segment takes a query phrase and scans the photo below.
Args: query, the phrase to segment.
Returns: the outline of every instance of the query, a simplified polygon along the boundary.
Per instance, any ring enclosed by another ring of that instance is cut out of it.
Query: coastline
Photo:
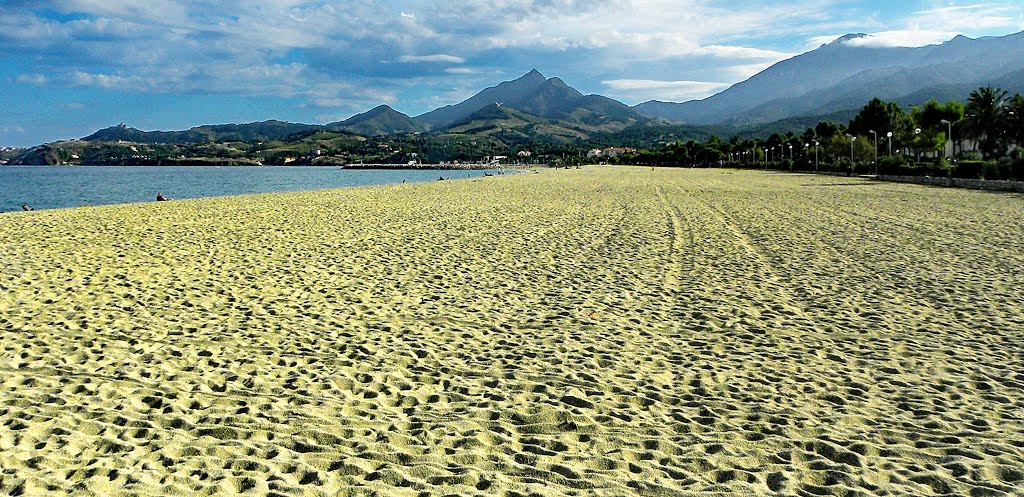
[[[0,168],[9,167],[84,167],[88,168],[97,167],[259,167],[303,167],[363,169],[414,170],[432,169],[441,170],[484,170],[497,169],[522,170],[534,168],[545,168],[550,166],[545,164],[513,165],[482,163],[435,163],[413,164],[384,164],[343,163],[325,162],[321,163],[306,161],[295,161],[283,164],[264,163],[251,159],[227,159],[193,158],[191,159],[146,159],[134,160],[116,164],[112,163],[92,164],[0,164]]]
[[[27,204],[34,209],[66,208],[87,205],[103,205],[151,202],[158,191],[177,199],[210,197],[272,192],[314,190],[383,184],[437,181],[439,177],[454,179],[500,175],[499,170],[414,170],[408,169],[350,170],[331,167],[290,166],[259,167],[241,166],[209,167],[166,166],[158,167],[105,166],[12,166],[0,169],[0,212],[21,211],[21,204]]]
[[[425,169],[448,170],[503,170],[519,172],[539,168],[548,168],[547,164],[525,165],[518,165],[512,166],[499,164],[479,163],[456,163],[424,164],[368,164],[359,163],[355,164],[345,164],[344,169],[365,169],[406,170],[420,170]]]
[[[0,492],[39,495],[343,494],[639,494],[694,495],[1012,493],[1024,483],[1023,369],[1012,351],[1024,348],[1024,274],[1024,207],[1018,197],[823,176],[766,174],[757,171],[588,167],[483,180],[429,182],[42,211],[1,216],[0,304],[0,466],[6,469]]]

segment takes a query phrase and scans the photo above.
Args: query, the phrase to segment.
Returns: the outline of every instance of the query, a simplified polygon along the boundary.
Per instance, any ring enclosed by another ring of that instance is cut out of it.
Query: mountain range
[[[906,105],[920,104],[931,98],[965,100],[970,91],[986,84],[1024,94],[1024,32],[1006,36],[972,39],[960,36],[941,44],[914,48],[870,46],[868,35],[852,34],[776,64],[742,82],[708,98],[680,103],[653,100],[632,107],[601,95],[584,95],[557,77],[547,78],[535,69],[514,80],[484,89],[467,100],[412,117],[383,105],[341,121],[320,126],[272,121],[255,123],[201,126],[184,131],[141,131],[121,125],[97,131],[83,141],[128,141],[144,143],[188,143],[277,140],[319,131],[341,132],[370,137],[422,133],[437,135],[488,137],[506,142],[539,141],[567,142],[622,133],[635,135],[645,129],[660,130],[672,122],[711,127],[717,132],[745,134],[755,131],[791,131],[794,124],[814,125],[814,118],[851,116],[874,96]]]
[[[636,124],[653,121],[622,103],[599,95],[584,95],[558,78],[547,78],[535,69],[520,78],[491,87],[458,104],[443,107],[414,118],[383,105],[341,121],[320,126],[285,122],[273,120],[254,123],[200,126],[183,131],[143,131],[122,125],[105,128],[85,137],[83,141],[127,141],[141,143],[188,143],[273,140],[322,130],[351,133],[366,136],[380,136],[424,132],[448,133],[468,129],[487,128],[486,122],[494,122],[496,113],[504,115],[504,129],[531,129],[527,134],[536,135],[534,128],[544,128],[570,140],[582,138],[601,132],[615,132]],[[479,119],[480,126],[471,125]]]
[[[914,48],[896,47],[874,47],[867,44],[867,34],[847,35],[814,50],[780,62],[746,80],[706,99],[680,103],[648,101],[633,108],[646,115],[695,124],[716,124],[747,125],[771,122],[800,115],[825,114],[840,110],[860,108],[874,96],[906,105],[920,104],[931,98],[946,100],[953,98],[964,100],[972,89],[987,85],[998,86],[1012,93],[1024,91],[1024,32],[1005,36],[974,39],[958,36],[942,44]]]

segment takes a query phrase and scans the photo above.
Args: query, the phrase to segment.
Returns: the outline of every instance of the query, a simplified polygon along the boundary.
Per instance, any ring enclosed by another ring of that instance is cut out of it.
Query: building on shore
[[[611,148],[599,149],[592,149],[587,154],[587,158],[608,158],[615,157],[629,153],[635,153],[637,149],[624,147],[609,147]]]

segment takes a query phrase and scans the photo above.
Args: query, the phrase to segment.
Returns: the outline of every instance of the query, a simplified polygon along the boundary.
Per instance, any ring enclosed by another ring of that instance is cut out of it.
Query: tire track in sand
[[[748,257],[744,258],[747,274],[740,276],[756,289],[753,296],[776,311],[788,315],[799,315],[805,312],[806,306],[787,289],[784,280],[780,277],[771,260],[751,237],[741,229],[729,215],[699,195],[688,195],[691,200],[710,215],[735,240],[736,244]],[[691,193],[685,188],[677,184],[669,183],[681,193],[686,194]],[[708,233],[715,232],[708,228]],[[695,262],[691,271],[695,270]],[[700,219],[699,215],[694,219]]]
[[[667,257],[667,263],[663,283],[663,289],[670,294],[677,294],[682,288],[682,280],[687,275],[692,275],[694,268],[694,240],[693,231],[684,224],[683,217],[677,208],[668,199],[663,187],[659,185],[656,188],[661,206],[667,213],[670,221],[671,235],[671,241]]]

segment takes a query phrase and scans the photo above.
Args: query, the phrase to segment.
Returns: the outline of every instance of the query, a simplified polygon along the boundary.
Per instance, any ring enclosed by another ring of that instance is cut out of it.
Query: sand
[[[508,495],[971,495],[1024,495],[1024,198],[1018,195],[881,183],[844,178],[717,170],[586,168],[471,180],[2,214],[0,222],[0,495]]]

